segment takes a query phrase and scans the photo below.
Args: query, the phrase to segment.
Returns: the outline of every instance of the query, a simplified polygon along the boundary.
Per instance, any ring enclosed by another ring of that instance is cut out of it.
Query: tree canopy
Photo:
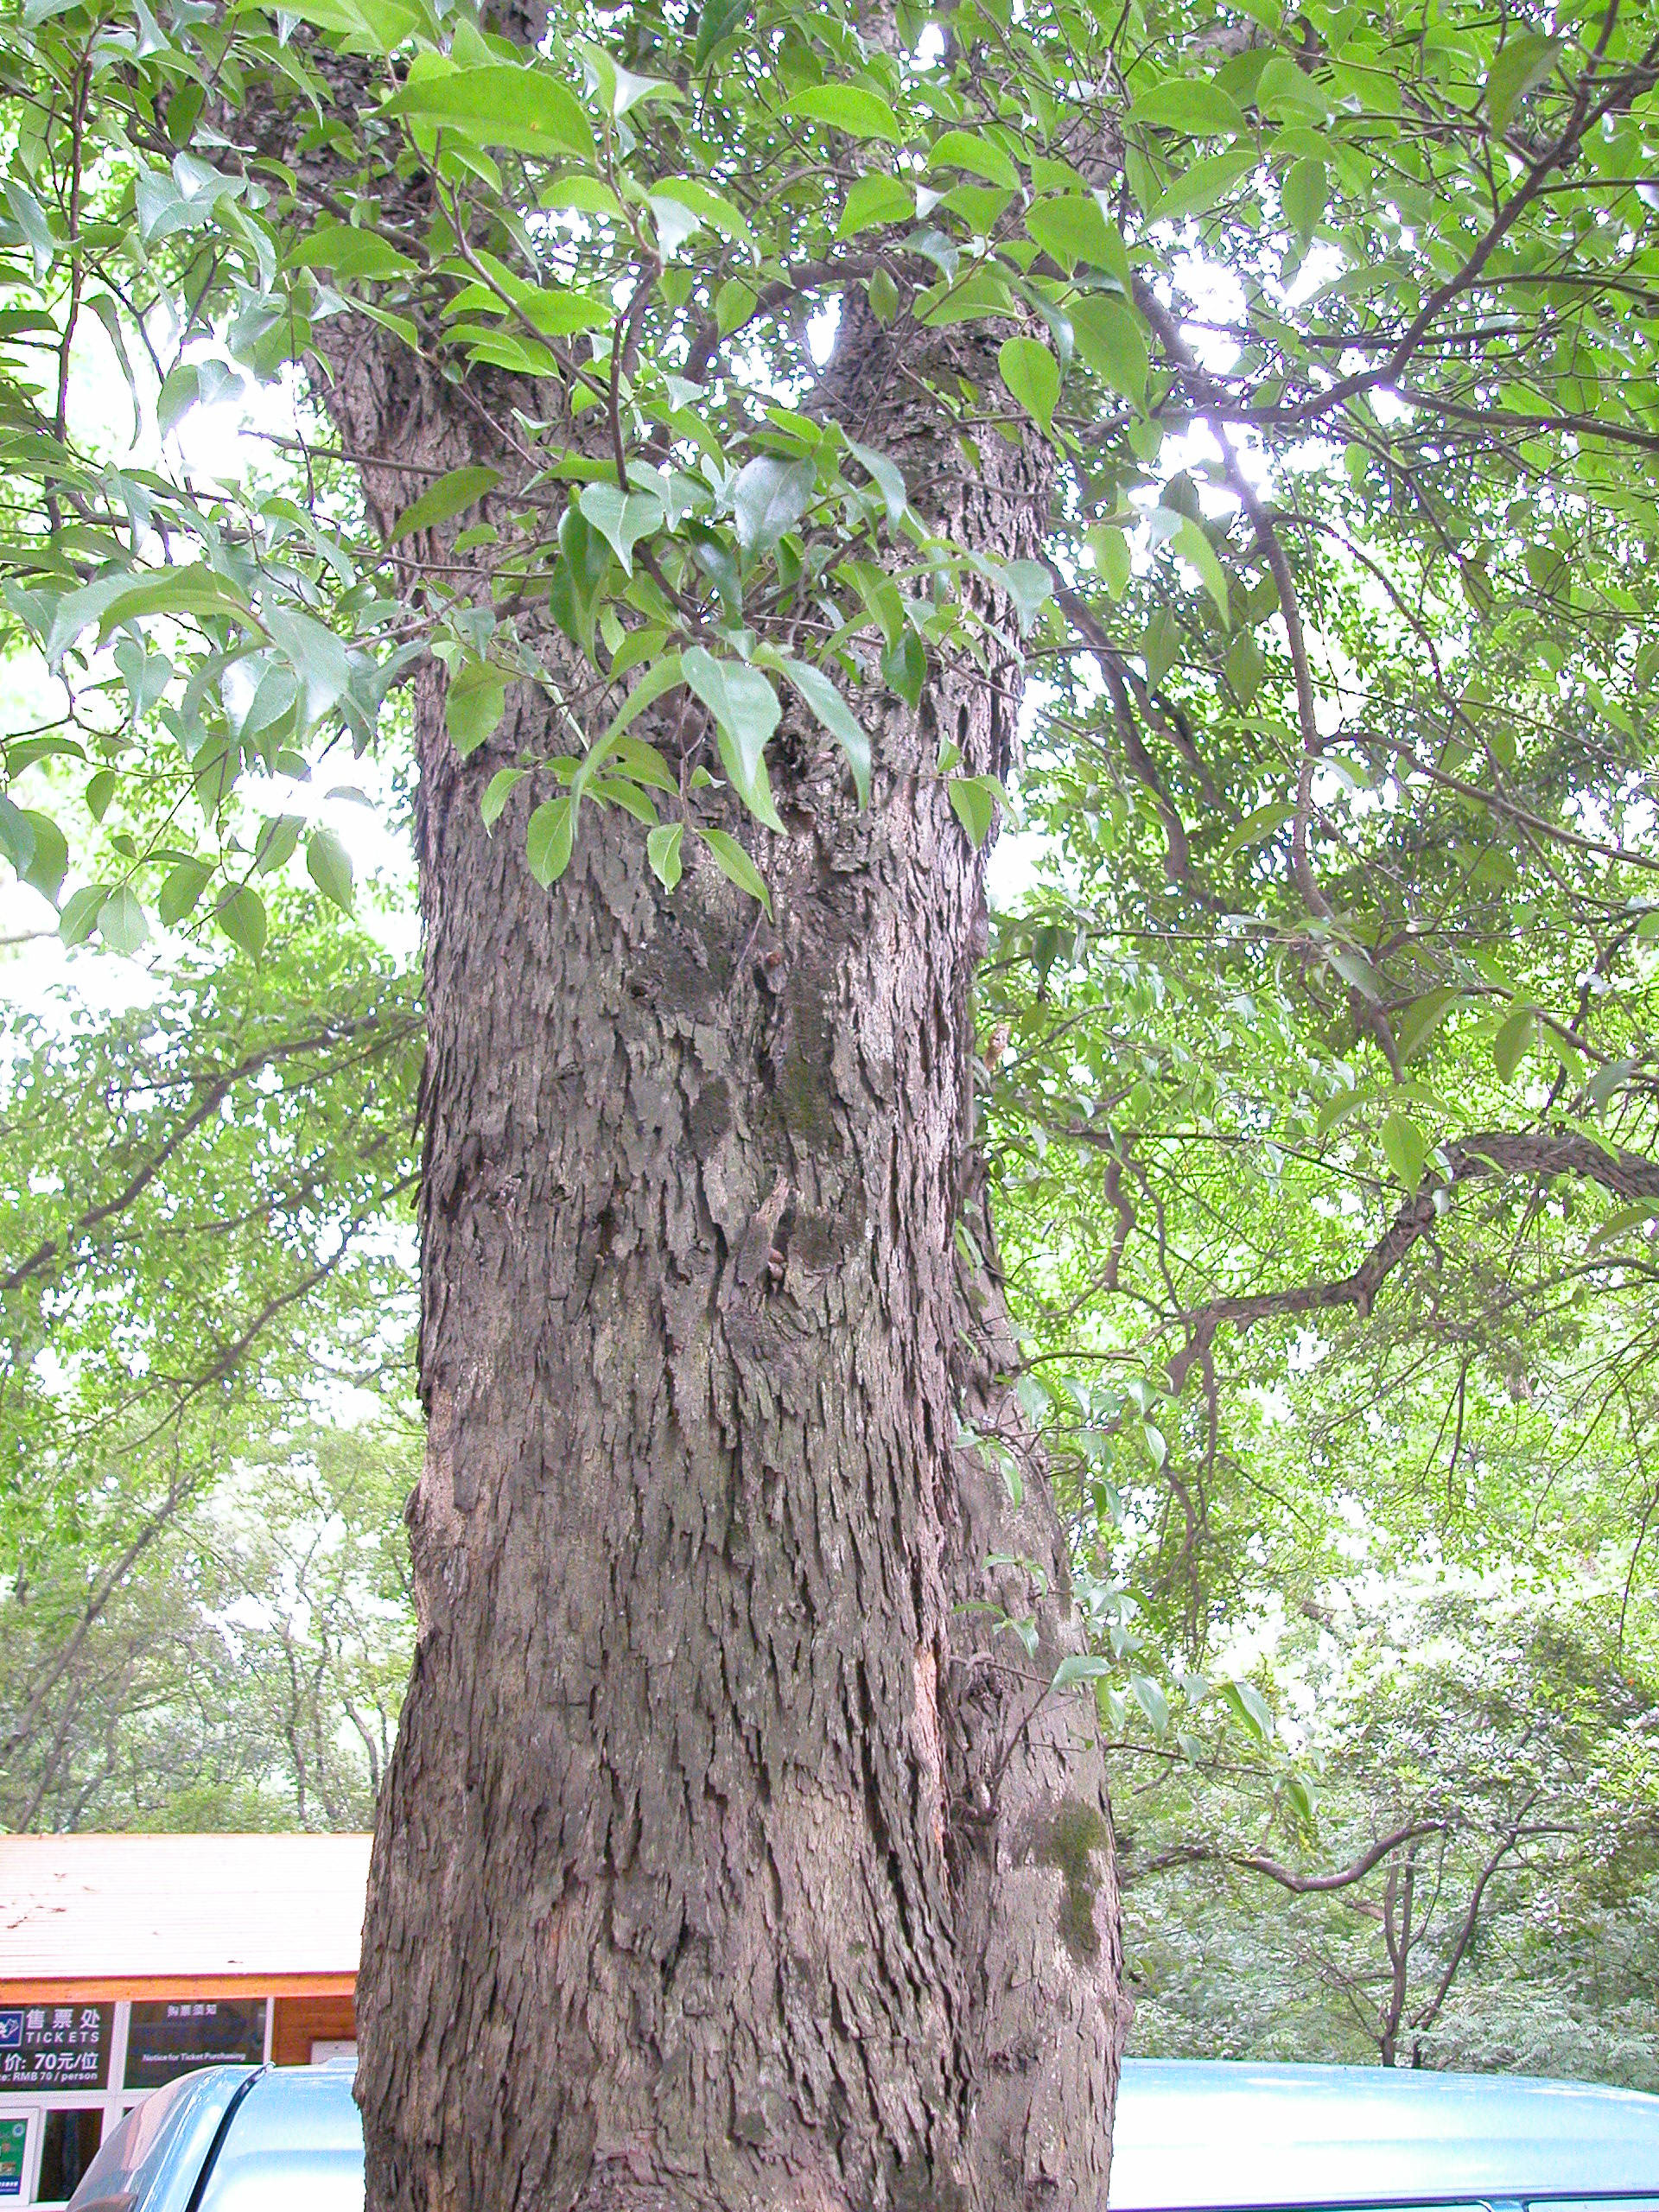
[[[1655,683],[1659,680],[1659,34],[1630,7],[1081,5],[485,10],[427,0],[302,0],[284,8],[32,0],[4,17],[0,290],[0,639],[46,703],[5,741],[0,847],[67,944],[183,969],[168,1000],[103,1035],[15,1038],[5,1080],[18,1227],[6,1267],[11,1604],[28,1588],[60,1654],[228,1452],[278,1465],[315,1413],[314,1354],[376,1361],[398,1262],[375,1236],[408,1177],[410,991],[348,946],[354,862],[327,794],[402,805],[410,690],[438,691],[455,754],[495,763],[477,804],[550,898],[601,826],[655,899],[715,871],[760,928],[814,760],[873,810],[941,804],[974,846],[1004,841],[978,978],[957,1253],[983,1306],[1007,1299],[1018,1401],[963,1422],[1014,1502],[1052,1468],[1088,1647],[1037,1664],[1048,1566],[1000,1558],[1002,1648],[1114,1745],[1131,1944],[1154,2039],[1280,2044],[1532,2063],[1515,1993],[1563,1970],[1550,1928],[1573,1929],[1575,2018],[1605,2011],[1607,2071],[1649,2078],[1653,2045],[1627,2024],[1654,1927],[1656,1099]],[[92,1768],[63,1764],[76,1670],[46,1664],[9,1818],[73,1817]],[[930,712],[942,668],[976,685],[1008,772],[934,720],[922,769],[887,774],[886,716]],[[363,368],[453,415],[446,451],[412,456],[351,415]],[[857,332],[888,350],[892,439],[849,417],[841,348]],[[991,551],[947,523],[978,499],[1020,509]],[[1629,1955],[1592,1997],[1590,1957],[1616,1924]],[[775,1209],[746,1283],[787,1265]],[[1251,2002],[1220,1993],[1237,1956],[1254,1962]]]

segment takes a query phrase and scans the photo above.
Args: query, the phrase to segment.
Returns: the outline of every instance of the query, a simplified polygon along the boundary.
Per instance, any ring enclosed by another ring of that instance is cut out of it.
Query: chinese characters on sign
[[[107,2085],[113,2006],[106,2004],[0,2007],[0,2094],[26,2091],[102,2088]]]
[[[268,1999],[223,1999],[135,2002],[130,2006],[124,2087],[144,2092],[160,2087],[194,2069],[219,2063],[262,2063],[264,2055]]]

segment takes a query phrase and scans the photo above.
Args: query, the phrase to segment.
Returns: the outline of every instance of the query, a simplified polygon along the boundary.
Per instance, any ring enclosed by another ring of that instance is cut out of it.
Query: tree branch
[[[1206,1357],[1218,1327],[1229,1323],[1242,1333],[1258,1320],[1312,1313],[1348,1306],[1366,1317],[1383,1282],[1439,1217],[1436,1198],[1468,1181],[1491,1176],[1543,1178],[1567,1173],[1592,1181],[1626,1201],[1659,1198],[1659,1161],[1571,1133],[1486,1131],[1446,1147],[1449,1173],[1426,1180],[1416,1194],[1398,1210],[1391,1224],[1357,1268],[1344,1277],[1278,1290],[1220,1298],[1180,1317],[1188,1332],[1186,1342],[1168,1363],[1169,1388],[1178,1397],[1192,1367]]]
[[[1324,1875],[1302,1875],[1262,1852],[1236,1853],[1212,1844],[1188,1843],[1160,1854],[1141,1868],[1123,1872],[1123,1884],[1181,1865],[1220,1863],[1262,1875],[1295,1895],[1332,1893],[1351,1886],[1370,1874],[1389,1853],[1421,1836],[1444,1833],[1444,1821],[1411,1820],[1380,1839],[1346,1866]]]

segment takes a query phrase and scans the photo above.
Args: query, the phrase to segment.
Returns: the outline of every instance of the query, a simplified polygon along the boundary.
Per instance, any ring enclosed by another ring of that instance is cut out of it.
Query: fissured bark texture
[[[993,649],[988,669],[937,667],[914,713],[874,685],[855,701],[875,743],[875,793],[862,813],[823,734],[787,720],[769,755],[786,836],[742,830],[772,888],[771,922],[692,847],[685,880],[664,894],[626,817],[586,810],[569,874],[543,891],[523,856],[532,776],[492,836],[479,817],[483,784],[504,760],[569,749],[547,701],[522,686],[494,742],[463,765],[444,738],[438,672],[416,684],[428,1016],[421,1372],[430,1441],[410,1516],[422,1629],[397,1755],[379,1810],[359,2000],[372,2212],[877,2212],[909,2206],[994,2212],[1103,2204],[1123,2005],[1109,1808],[1082,1707],[1043,1688],[1075,1639],[1058,1516],[1002,1376],[1013,1360],[972,1155],[971,972],[985,940],[983,861],[954,817],[936,762],[948,737],[975,773],[1007,769],[1019,699],[1018,657]],[[959,544],[1006,559],[1031,552],[1049,489],[1042,447],[987,437],[981,474],[905,401],[889,340],[851,312],[820,402],[895,455]],[[359,449],[452,466],[480,436],[449,391],[341,354],[331,406]],[[1007,1436],[1026,1462],[1023,1504],[959,1438],[964,1422]],[[698,711],[668,702],[645,729],[671,757],[711,758]],[[1037,1615],[1035,1660],[997,1615]],[[371,500],[397,505],[407,486],[369,471]]]

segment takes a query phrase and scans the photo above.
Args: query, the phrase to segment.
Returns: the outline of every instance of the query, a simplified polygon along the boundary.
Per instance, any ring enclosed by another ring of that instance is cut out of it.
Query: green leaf
[[[1061,1692],[1083,1681],[1096,1681],[1109,1676],[1114,1670],[1114,1662],[1098,1655],[1084,1653],[1070,1655],[1062,1659],[1056,1669],[1050,1686],[1052,1691]]]
[[[873,172],[859,176],[849,188],[836,234],[839,240],[851,238],[869,228],[908,220],[913,213],[914,198],[912,188],[884,172]]]
[[[626,729],[642,710],[684,680],[680,654],[665,652],[656,658],[635,687],[631,690],[608,727],[596,751],[609,752],[611,741]],[[671,779],[664,787],[671,791],[678,788]]]
[[[350,912],[353,902],[353,868],[348,851],[335,832],[324,825],[314,829],[307,837],[306,862],[308,873],[323,895],[342,911]]]
[[[617,763],[636,784],[677,798],[681,786],[656,747],[644,741],[626,735],[617,740],[614,749]]]
[[[596,155],[591,128],[575,98],[546,65],[495,63],[460,70],[448,58],[429,51],[416,54],[405,85],[384,104],[380,112],[460,130],[476,143],[550,157],[568,156],[590,163]]]
[[[1216,606],[1224,629],[1230,626],[1227,577],[1208,535],[1200,524],[1185,516],[1175,531],[1172,542],[1174,550],[1194,569]]]
[[[1306,156],[1294,162],[1285,177],[1281,188],[1281,203],[1287,221],[1304,242],[1311,238],[1325,212],[1328,190],[1328,176],[1325,162],[1316,157]]]
[[[944,280],[917,297],[912,308],[918,321],[931,328],[962,321],[980,321],[1021,314],[1014,295],[1000,272],[985,265],[952,281]]]
[[[881,656],[881,672],[889,687],[912,709],[918,705],[926,679],[927,665],[926,654],[923,641],[914,630],[907,626]]]
[[[1015,401],[1046,432],[1050,431],[1061,385],[1058,365],[1050,349],[1039,340],[1018,335],[1003,341],[998,351],[998,364],[1002,380]]]
[[[781,711],[776,693],[766,675],[760,670],[735,661],[718,661],[701,646],[688,647],[681,656],[685,681],[714,716],[719,728],[730,739],[741,770],[735,779],[747,798],[763,769],[765,746],[777,727]],[[771,826],[781,828],[774,817]]]
[[[1394,1174],[1411,1195],[1415,1195],[1433,1154],[1432,1143],[1414,1122],[1397,1109],[1387,1115],[1380,1135],[1383,1154]]]
[[[1287,54],[1281,52],[1271,56],[1256,79],[1255,103],[1262,113],[1293,121],[1323,121],[1333,113],[1333,104],[1328,93],[1294,63]]]
[[[927,160],[927,168],[949,167],[965,169],[992,184],[1017,190],[1020,181],[1019,172],[1007,153],[999,146],[981,135],[954,128],[945,132],[931,148]]]
[[[1512,1082],[1533,1041],[1535,1031],[1535,1014],[1531,1007],[1524,1007],[1511,1013],[1499,1027],[1494,1039],[1492,1050],[1495,1066],[1501,1079],[1507,1084]]]
[[[744,848],[730,834],[715,828],[702,830],[700,836],[723,874],[740,888],[756,899],[770,918],[772,912],[768,889],[757,868]]]
[[[131,888],[124,885],[114,889],[99,909],[98,931],[112,952],[128,956],[135,955],[149,937],[149,928],[142,904]]]
[[[1586,1241],[1586,1253],[1597,1252],[1638,1225],[1645,1228],[1659,1211],[1653,1201],[1618,1208],[1599,1224]]]
[[[829,677],[819,668],[791,658],[781,662],[783,672],[817,720],[841,744],[852,772],[861,807],[868,804],[871,779],[871,749],[868,738]]]
[[[1122,302],[1091,295],[1071,302],[1071,312],[1077,350],[1084,363],[1108,387],[1141,405],[1145,403],[1149,373],[1149,354],[1143,327],[1135,314]]]
[[[1271,1742],[1273,1733],[1273,1718],[1271,1709],[1260,1692],[1250,1683],[1230,1680],[1217,1685],[1219,1695],[1236,1718],[1239,1719],[1264,1743]]]
[[[1173,221],[1208,212],[1242,179],[1256,168],[1259,159],[1253,146],[1246,144],[1196,161],[1158,194],[1146,211],[1147,223]]]
[[[397,517],[387,543],[395,543],[408,535],[436,526],[470,509],[500,480],[499,471],[485,466],[469,464],[446,473]]]
[[[1129,1680],[1129,1689],[1153,1728],[1155,1736],[1160,1738],[1166,1733],[1169,1723],[1169,1707],[1164,1693],[1158,1684],[1145,1675],[1132,1672]]]
[[[1484,99],[1489,123],[1495,133],[1505,133],[1517,104],[1550,73],[1567,41],[1535,30],[1511,31],[1494,56],[1486,80]]]
[[[503,672],[488,663],[467,662],[450,677],[446,700],[446,724],[452,741],[464,760],[492,737],[504,715],[508,680]]]
[[[685,99],[680,86],[668,79],[639,74],[622,66],[601,46],[590,40],[580,39],[573,41],[588,70],[589,85],[613,118],[621,118],[637,107],[654,102],[677,104]]]
[[[849,437],[847,442],[849,451],[868,472],[881,493],[889,525],[896,527],[902,519],[908,505],[907,493],[904,478],[899,467],[883,454]]]
[[[1402,1063],[1408,1065],[1421,1054],[1446,1019],[1465,1002],[1459,993],[1451,989],[1437,988],[1414,1001],[1394,1018],[1394,1027]]]
[[[512,791],[528,772],[524,767],[506,766],[499,770],[491,777],[480,800],[480,816],[486,830],[493,829],[503,811]]]
[[[1041,200],[1028,209],[1024,221],[1029,235],[1069,276],[1079,263],[1098,270],[1116,270],[1126,261],[1123,242],[1092,195],[1072,194]]]
[[[1046,566],[1039,562],[1021,560],[1003,563],[982,556],[969,556],[969,565],[1012,600],[1016,620],[1022,632],[1027,631],[1039,611],[1052,595],[1053,580]]]
[[[157,899],[157,912],[163,927],[173,928],[194,910],[214,877],[213,864],[198,859],[187,859],[175,863],[164,878]]]
[[[1287,1796],[1305,1827],[1312,1828],[1315,1820],[1315,1807],[1313,1796],[1306,1781],[1299,1776],[1292,1775],[1286,1778],[1285,1786]]]
[[[29,814],[18,808],[5,793],[0,791],[0,848],[20,877],[33,860],[36,847],[36,835]]]
[[[750,557],[770,550],[804,514],[816,485],[816,467],[805,460],[787,462],[769,454],[751,459],[738,474],[734,493],[734,521],[739,544]]]
[[[895,144],[902,143],[906,136],[891,105],[883,98],[864,88],[843,84],[826,84],[807,88],[793,96],[785,112],[836,129],[858,140],[877,137]]]
[[[587,486],[578,497],[582,514],[613,548],[626,575],[632,575],[632,548],[639,538],[652,535],[664,525],[664,513],[660,501],[649,493],[630,493],[625,496],[614,485],[601,483]]]
[[[1170,79],[1135,92],[1128,120],[1149,127],[1172,130],[1189,137],[1236,136],[1245,130],[1245,118],[1236,101],[1211,78]]]
[[[1324,957],[1342,980],[1375,1006],[1382,1003],[1382,996],[1376,971],[1368,955],[1359,947],[1328,944],[1324,949]]]
[[[249,618],[251,611],[245,601],[207,567],[199,566],[134,571],[104,578],[65,595],[55,608],[43,648],[48,663],[55,663],[87,628],[97,623],[101,643],[120,625],[154,615]]]
[[[48,219],[36,198],[20,175],[12,175],[4,185],[4,200],[30,251],[35,283],[41,283],[50,268],[57,249]]]
[[[702,0],[693,55],[694,67],[700,72],[706,67],[722,45],[737,34],[747,20],[749,11],[743,0]]]
[[[292,668],[301,690],[300,725],[302,730],[315,727],[350,690],[352,675],[350,659],[340,638],[321,622],[291,607],[278,603],[267,607],[264,622],[271,639]]]
[[[264,874],[273,874],[283,867],[296,848],[304,818],[293,814],[267,818],[256,842],[254,861],[256,872]]]
[[[55,904],[68,866],[68,846],[63,832],[48,815],[32,809],[16,810],[32,836],[32,850],[26,861],[16,868],[20,879]]]
[[[1529,579],[1539,594],[1547,600],[1567,600],[1570,594],[1572,582],[1571,563],[1567,554],[1554,545],[1529,543],[1525,549],[1523,562]]]
[[[256,961],[259,959],[266,941],[268,927],[267,912],[262,897],[250,887],[245,886],[229,891],[219,902],[213,917],[221,929],[237,947]]]
[[[615,193],[598,178],[570,175],[543,188],[537,197],[537,205],[546,210],[568,210],[605,216],[619,220],[624,219],[624,209]]]
[[[60,916],[59,935],[65,946],[73,947],[86,942],[95,929],[99,914],[109,893],[109,887],[99,883],[80,887],[65,902]]]
[[[1265,671],[1265,658],[1254,635],[1249,629],[1241,628],[1232,640],[1224,663],[1224,673],[1242,704],[1248,708],[1258,690]]]
[[[572,799],[567,795],[540,804],[531,813],[527,828],[526,858],[532,875],[545,888],[563,875],[572,855],[574,838],[574,810]]]
[[[401,0],[295,0],[283,12],[345,37],[347,50],[385,56],[405,40],[416,25],[416,11]]]
[[[672,892],[681,879],[682,870],[681,851],[683,831],[682,823],[658,825],[648,832],[646,842],[648,861],[666,890]]]
[[[558,536],[560,551],[550,585],[550,610],[559,626],[586,656],[592,658],[598,602],[611,569],[613,553],[607,539],[592,527],[577,503],[571,504],[562,518]]]
[[[104,327],[126,383],[133,410],[132,443],[137,443],[142,433],[143,417],[137,387],[126,346],[118,302],[107,293],[97,293],[86,303]]]
[[[986,776],[950,776],[947,786],[950,805],[974,846],[982,847],[994,823],[996,804],[1003,795],[1001,787],[995,778]]]
[[[732,201],[699,179],[671,177],[656,181],[647,199],[660,231],[670,205],[677,207],[690,218],[693,227],[703,223],[735,242],[742,243],[758,253],[758,245],[750,225]],[[681,238],[691,233],[682,231]]]
[[[289,257],[290,266],[329,269],[338,279],[347,281],[385,281],[416,273],[419,264],[373,230],[330,222],[315,226]]]
[[[1096,569],[1113,601],[1122,599],[1132,574],[1132,556],[1124,529],[1107,523],[1090,525],[1085,535]]]

